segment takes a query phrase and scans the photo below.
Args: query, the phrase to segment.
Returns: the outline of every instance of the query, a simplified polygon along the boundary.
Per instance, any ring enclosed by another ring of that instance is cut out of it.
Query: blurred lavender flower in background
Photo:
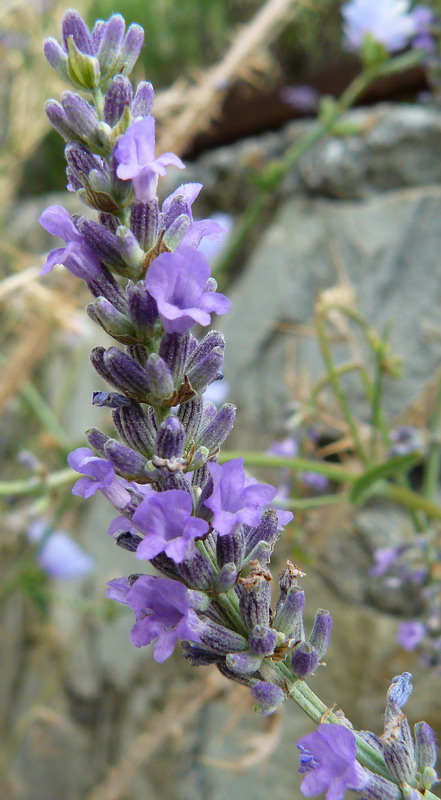
[[[300,85],[296,86],[283,86],[279,93],[281,100],[301,112],[313,112],[317,111],[319,104],[320,96],[318,92],[314,87],[307,85]]]
[[[426,629],[423,623],[416,620],[411,620],[400,623],[397,638],[398,643],[406,650],[412,650],[420,643],[426,632]]]
[[[366,36],[370,36],[385,47],[388,51],[393,52],[406,47],[417,32],[416,24],[408,0],[351,0],[342,7],[344,26],[344,45],[348,50],[359,51],[362,47]]]
[[[37,545],[42,542],[41,548],[37,552],[37,563],[49,576],[56,579],[81,578],[93,570],[94,566],[94,561],[67,533],[57,530],[50,531],[49,524],[45,519],[36,519],[29,527],[27,532],[30,543]]]
[[[404,455],[413,452],[423,451],[424,447],[423,432],[416,427],[408,425],[399,427],[391,431],[390,437],[393,444],[390,450],[390,456],[396,456]]]

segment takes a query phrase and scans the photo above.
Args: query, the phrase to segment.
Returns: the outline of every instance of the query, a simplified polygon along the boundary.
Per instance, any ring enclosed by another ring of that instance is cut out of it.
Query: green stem
[[[43,477],[34,477],[21,480],[7,481],[0,482],[0,496],[32,495],[58,488],[62,486],[71,484],[78,478],[77,474],[68,467]]]
[[[338,465],[327,462],[318,461],[304,458],[290,458],[279,456],[274,456],[260,452],[250,451],[223,451],[219,455],[219,462],[224,463],[229,460],[237,458],[243,458],[245,467],[288,468],[299,471],[309,471],[324,475],[335,481],[342,483],[353,483],[358,479],[359,475],[348,471]]]
[[[20,393],[22,397],[45,428],[55,439],[64,451],[69,451],[71,447],[71,443],[63,428],[48,404],[37,389],[30,381],[21,386]]]
[[[428,456],[424,476],[423,491],[425,496],[428,500],[432,501],[436,498],[438,486],[441,462],[441,445],[440,441],[441,433],[441,381],[439,381],[436,394],[434,408],[430,424],[430,440]]]
[[[339,375],[336,366],[333,361],[328,339],[326,333],[326,325],[324,311],[320,310],[317,314],[316,325],[319,343],[322,355],[333,390],[352,437],[355,448],[364,466],[368,466],[369,461],[359,434],[357,425],[355,421],[347,398],[341,384]]]
[[[441,507],[435,503],[405,487],[385,482],[378,485],[378,493],[373,486],[372,494],[377,493],[401,504],[408,509],[421,510],[425,512],[430,519],[441,520]]]
[[[349,494],[345,492],[341,492],[331,495],[325,495],[302,499],[290,499],[283,503],[283,509],[300,510],[298,511],[313,509],[335,505],[347,502],[350,502]]]

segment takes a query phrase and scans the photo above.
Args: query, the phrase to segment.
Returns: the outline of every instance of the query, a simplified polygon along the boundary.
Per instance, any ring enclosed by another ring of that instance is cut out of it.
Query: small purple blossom
[[[130,500],[130,495],[126,488],[127,482],[117,480],[113,466],[110,462],[94,455],[91,449],[83,447],[75,450],[70,453],[67,460],[71,468],[83,475],[73,486],[72,493],[85,498],[89,498],[99,490],[103,493],[116,508],[123,509]]]
[[[130,606],[135,613],[136,622],[131,630],[131,642],[139,648],[154,642],[154,659],[160,663],[166,660],[172,653],[179,638],[199,643],[201,623],[192,606],[192,595],[182,583],[166,578],[159,578],[148,575],[141,575],[131,587],[127,579],[122,578],[111,580],[108,584],[107,597]]]
[[[159,175],[164,176],[167,172],[167,167],[174,166],[184,170],[185,166],[179,157],[172,153],[166,153],[155,159],[155,121],[153,117],[148,116],[131,123],[124,134],[118,141],[115,150],[115,156],[118,163],[117,176],[123,180],[132,180],[136,199],[145,202],[156,199],[156,191]]]
[[[212,462],[208,464],[213,484],[212,494],[205,501],[205,506],[213,512],[213,526],[221,536],[231,533],[242,523],[252,526],[258,525],[263,508],[272,501],[276,493],[276,489],[269,485],[259,483],[253,479],[247,479],[243,467],[243,458],[238,458],[221,465]]]
[[[393,52],[404,48],[417,31],[408,0],[351,0],[342,6],[342,12],[344,23],[345,43],[346,49],[357,51],[361,49],[365,38],[368,35],[383,45],[388,51]]]
[[[346,788],[361,790],[368,784],[369,776],[356,760],[356,744],[355,737],[351,730],[341,725],[335,724],[320,724],[315,732],[302,737],[296,744],[301,751],[300,760],[300,770],[304,775],[301,786],[302,793],[306,796],[317,796],[326,790],[326,800],[343,800]]]
[[[66,247],[56,248],[50,252],[40,274],[43,275],[51,271],[56,264],[61,264],[69,271],[77,277],[86,281],[91,281],[101,273],[101,268],[99,260],[95,253],[85,244],[70,215],[62,206],[54,205],[47,208],[40,216],[39,221],[43,228],[53,235],[62,238],[66,243]]]
[[[135,511],[132,519],[136,526],[147,535],[139,545],[137,549],[137,557],[143,559],[150,559],[163,552],[177,563],[192,557],[195,552],[194,540],[208,532],[208,522],[192,516],[193,507],[191,495],[187,491],[173,489],[160,493],[152,492],[148,494]]]
[[[56,530],[50,531],[46,521],[40,519],[34,521],[28,528],[28,537],[31,542],[36,544],[43,542],[37,553],[37,564],[51,577],[57,579],[80,578],[89,573],[94,568],[94,561],[66,532]]]
[[[164,200],[159,224],[160,228],[164,227],[167,231],[174,228],[182,214],[188,218],[190,224],[185,230],[178,246],[198,248],[203,252],[208,249],[207,258],[214,247],[217,252],[222,247],[224,234],[228,232],[232,224],[232,219],[230,215],[222,214],[218,215],[219,219],[211,218],[194,221],[192,207],[202,188],[202,183],[194,183],[183,184]],[[202,240],[208,240],[208,244],[204,242],[201,247]]]
[[[293,436],[289,436],[282,440],[283,441],[273,443],[267,450],[267,454],[277,456],[289,458],[293,458],[297,455],[298,451],[298,442]]]
[[[430,8],[426,6],[416,6],[412,12],[412,16],[415,27],[415,37],[412,42],[412,47],[416,48],[420,48],[425,51],[429,55],[434,55],[436,51],[436,43],[434,38],[431,34],[431,29],[435,20],[434,14]]]
[[[212,312],[223,314],[229,311],[231,304],[227,297],[212,290],[209,282],[210,270],[208,263],[202,254],[190,248],[185,247],[174,253],[163,253],[155,259],[148,270],[146,277],[146,287],[149,293],[156,301],[164,330],[168,333],[184,334],[196,323],[205,326],[210,324]]]
[[[416,648],[423,638],[426,632],[425,625],[417,620],[410,620],[400,623],[397,638],[398,643],[406,650],[410,651]]]

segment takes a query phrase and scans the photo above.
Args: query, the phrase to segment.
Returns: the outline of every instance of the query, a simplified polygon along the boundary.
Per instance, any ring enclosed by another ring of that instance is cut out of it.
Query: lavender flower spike
[[[339,724],[320,724],[315,732],[302,737],[297,743],[297,747],[301,750],[300,761],[300,772],[305,774],[301,786],[301,791],[307,797],[319,795],[326,790],[326,800],[343,800],[346,788],[360,791],[366,786],[369,780],[369,775],[356,760],[356,744],[355,737],[351,730]]]
[[[132,180],[137,201],[149,202],[156,199],[156,190],[159,175],[164,176],[169,166],[175,166],[183,170],[185,166],[179,157],[172,153],[166,153],[155,159],[155,121],[153,117],[149,116],[133,122],[118,142],[115,149],[115,156],[118,163],[117,176],[123,180]]]
[[[208,464],[213,484],[212,494],[205,501],[205,506],[213,512],[213,526],[221,536],[229,534],[243,523],[252,526],[258,526],[263,508],[271,501],[276,493],[276,488],[266,484],[260,484],[256,481],[246,478],[243,466],[243,459],[239,458],[230,461],[221,466],[215,463]]]
[[[135,613],[136,621],[131,631],[131,642],[139,648],[154,642],[154,659],[160,663],[166,660],[172,653],[179,638],[200,643],[200,632],[202,624],[192,606],[192,593],[182,584],[167,578],[158,578],[148,575],[141,575],[131,587],[127,579],[114,579],[108,583],[107,597],[129,605]]]
[[[206,327],[210,322],[210,316],[212,312],[223,314],[229,311],[231,303],[224,295],[210,290],[210,268],[204,256],[193,249],[181,247],[177,253],[163,253],[154,260],[147,273],[146,280],[146,287],[149,293],[156,301],[164,330],[169,333],[185,334],[196,322]]]
[[[143,559],[150,559],[163,552],[176,563],[180,563],[191,558],[195,552],[194,539],[202,536],[208,532],[208,525],[206,521],[192,516],[192,499],[189,493],[182,490],[174,489],[159,493],[149,493],[137,508],[133,516],[133,522],[147,535],[137,547],[137,557]]]
[[[39,217],[39,221],[43,228],[53,235],[58,236],[65,240],[66,247],[52,250],[39,274],[43,275],[51,271],[56,264],[62,264],[74,275],[88,282],[98,277],[102,270],[97,256],[85,243],[80,233],[75,226],[69,213],[62,206],[54,205],[47,208]]]

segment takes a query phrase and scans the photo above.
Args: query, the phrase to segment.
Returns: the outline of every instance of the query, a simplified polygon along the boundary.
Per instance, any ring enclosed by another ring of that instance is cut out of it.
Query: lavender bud
[[[242,529],[240,527],[238,530],[226,535],[217,537],[216,544],[216,553],[217,561],[220,567],[228,563],[233,563],[240,570],[242,564],[244,553],[244,538]]]
[[[150,115],[152,110],[154,95],[154,90],[151,82],[141,81],[137,87],[131,110],[134,118],[140,116],[144,117]]]
[[[243,561],[243,566],[247,566],[251,561],[257,560],[260,564],[264,566],[269,563],[272,553],[273,547],[264,541],[260,541],[247,556]]]
[[[131,206],[130,221],[130,227],[132,231],[143,250],[148,251],[156,241],[158,233],[158,219],[159,213],[157,200],[152,200],[148,202],[135,201]]]
[[[69,143],[65,149],[65,155],[67,163],[67,175],[71,189],[76,191],[83,187],[83,180],[84,176],[88,176],[92,170],[101,170],[103,167],[101,160],[92,154],[82,145],[78,143]]]
[[[305,595],[304,591],[301,587],[294,585],[286,592],[280,592],[279,596],[276,603],[276,612],[273,625],[277,630],[283,632],[289,637],[294,636],[295,640],[303,638],[303,624],[302,615],[305,602]]]
[[[275,712],[278,707],[284,702],[285,698],[284,692],[277,686],[271,683],[264,681],[257,681],[251,689],[251,693],[256,702],[254,706],[254,711],[263,716],[269,715]]]
[[[234,563],[225,563],[216,577],[214,585],[217,593],[224,593],[229,591],[236,583],[238,575],[237,569]]]
[[[323,609],[319,609],[316,614],[316,615],[313,627],[309,640],[310,644],[315,648],[319,659],[322,659],[329,647],[331,638],[332,622],[332,618],[329,612]]]
[[[85,433],[88,442],[92,448],[98,452],[100,456],[104,457],[104,447],[106,443],[110,437],[95,428],[89,428]]]
[[[437,758],[437,748],[435,734],[431,727],[426,722],[422,721],[415,724],[414,728],[416,751],[416,761],[418,769],[421,773],[427,767],[433,768],[436,764]]]
[[[197,552],[192,559],[183,562],[177,566],[177,574],[188,586],[201,591],[208,591],[212,589],[214,577],[212,566],[206,557],[201,553]],[[189,488],[183,476],[179,476],[184,482],[188,492]],[[184,488],[181,484],[175,488]]]
[[[113,538],[117,546],[130,552],[136,552],[138,546],[143,538],[128,531],[118,531],[113,534]]]
[[[413,784],[416,773],[416,765],[413,741],[407,719],[399,710],[393,718],[392,714],[386,722],[384,732],[382,736],[383,748],[383,753],[386,764],[391,775],[398,783],[409,783]]]
[[[79,138],[74,129],[69,124],[63,108],[60,103],[52,99],[46,101],[44,108],[48,119],[53,128],[68,142],[74,141]]]
[[[411,673],[405,672],[400,675],[398,675],[393,678],[387,694],[387,702],[388,706],[391,705],[393,714],[395,714],[394,706],[400,708],[405,704],[412,692],[413,688],[411,683],[412,677]],[[388,714],[388,708],[386,708],[386,717]]]
[[[204,358],[187,373],[188,379],[193,390],[197,393],[203,392],[214,380],[219,379],[221,375],[220,370],[224,361],[224,354],[222,348],[214,348],[209,355]]]
[[[97,20],[95,23],[91,33],[91,38],[92,42],[93,52],[95,54],[97,53],[105,31],[106,27],[106,22],[103,20]]]
[[[102,266],[101,271],[93,280],[87,282],[88,288],[95,297],[103,296],[119,310],[124,313],[128,311],[127,303],[122,289],[111,274],[106,267]]]
[[[127,285],[126,293],[128,302],[129,311],[135,325],[142,330],[148,329],[146,331],[153,333],[153,328],[155,323],[158,318],[158,313],[156,301],[150,296],[146,289],[143,281]]]
[[[130,229],[123,226],[119,226],[116,232],[117,244],[118,250],[125,263],[131,269],[131,276],[136,278],[140,275],[145,254],[141,247],[140,247],[136,238],[133,234]]]
[[[369,777],[367,784],[362,788],[363,797],[367,800],[399,800],[402,796],[400,789],[397,785],[382,777],[367,770],[365,771]]]
[[[234,405],[228,403],[223,405],[220,409],[215,418],[198,436],[197,443],[203,445],[208,448],[209,452],[214,452],[221,446],[231,431],[233,426],[236,414],[236,409]]]
[[[149,357],[146,366],[146,372],[152,395],[159,401],[165,400],[171,397],[174,391],[174,381],[170,370],[164,360],[158,355],[153,353]]]
[[[66,11],[63,17],[61,26],[62,38],[65,50],[68,52],[69,37],[71,37],[80,52],[86,55],[94,55],[93,43],[87,26],[78,11],[70,9]]]
[[[104,78],[111,74],[117,60],[123,40],[125,29],[125,22],[123,18],[120,14],[113,14],[107,23],[101,39],[97,54],[98,60],[100,64],[102,78]]]
[[[239,584],[241,588],[240,599],[240,608],[241,616],[248,630],[252,630],[257,625],[269,626],[269,618],[271,595],[271,588],[266,576],[255,569],[253,573],[248,577],[239,579]]]
[[[121,271],[125,271],[125,264],[118,250],[116,236],[99,223],[85,217],[80,217],[77,221],[77,226],[86,244],[97,254],[100,259],[106,263],[112,268]]]
[[[99,375],[108,383],[113,384],[114,382],[111,374],[105,365],[104,360],[105,348],[101,347],[96,347],[91,351],[90,355],[90,359],[93,366]],[[122,388],[119,385],[118,388]]]
[[[248,555],[260,541],[265,541],[273,547],[279,535],[278,530],[278,520],[277,513],[274,509],[270,509],[263,514],[259,524],[257,527],[251,528],[245,525],[246,535],[246,554]]]
[[[134,480],[140,482],[145,482],[147,478],[146,466],[147,462],[145,458],[133,450],[113,439],[109,439],[104,446],[104,450],[107,458],[113,465],[116,471],[129,480]]]
[[[221,657],[219,654],[188,641],[185,640],[181,642],[184,653],[184,657],[189,661],[192,666],[207,666],[218,662]]]
[[[132,323],[107,300],[103,297],[100,297],[87,307],[87,312],[91,318],[99,323],[108,334],[125,344],[133,343],[137,341],[136,330]]]
[[[129,75],[131,72],[137,60],[144,41],[144,32],[141,26],[132,23],[129,28],[125,37],[118,59],[118,72],[120,72],[124,75]]]
[[[104,121],[112,127],[116,125],[123,113],[126,107],[130,106],[133,96],[132,86],[128,78],[118,74],[113,80],[106,94],[104,106]]]
[[[254,653],[249,652],[247,653],[231,653],[226,656],[226,666],[234,673],[246,675],[250,675],[256,672],[260,668],[262,661],[262,657]]]
[[[190,370],[195,366],[203,359],[212,352],[215,347],[219,348],[223,350],[225,347],[225,340],[222,334],[216,331],[210,331],[194,349],[187,363],[186,371]]]
[[[201,642],[209,647],[217,653],[225,655],[229,653],[233,653],[246,650],[248,645],[246,639],[239,634],[223,626],[210,621],[206,623],[201,632],[200,637]]]
[[[318,666],[319,660],[318,656],[315,650],[309,642],[299,642],[295,647],[292,653],[291,660],[291,668],[296,676],[302,679],[306,678],[313,674]]]
[[[143,402],[149,391],[149,386],[147,378],[146,371],[131,357],[115,347],[112,347],[103,353],[103,363],[105,369],[111,377],[111,382],[118,388],[122,388],[124,392],[134,399]]]
[[[240,673],[234,671],[228,667],[225,659],[220,661],[215,665],[221,674],[229,680],[233,680],[239,683],[248,687],[253,687],[255,680],[250,674]]]
[[[180,405],[177,415],[186,432],[186,437],[188,442],[193,442],[195,439],[201,423],[204,402],[202,398],[196,398]]]
[[[93,56],[84,54],[75,42],[71,35],[67,40],[68,62],[67,68],[70,81],[81,89],[88,91],[93,90],[99,86],[100,78],[100,68],[98,59]]]
[[[121,394],[113,392],[93,392],[92,405],[100,407],[108,407],[114,409],[129,405],[133,401]]]
[[[262,656],[269,656],[273,654],[277,643],[277,633],[273,628],[257,625],[252,631],[249,636],[249,646],[252,651]]]
[[[122,437],[130,447],[146,456],[150,458],[155,450],[156,428],[153,409],[150,406],[145,413],[140,404],[134,401],[130,401],[130,405],[118,409],[114,412],[113,417],[116,426]]]
[[[69,78],[67,66],[68,63],[67,54],[54,38],[50,37],[44,41],[44,54],[51,67],[53,68],[62,80],[69,82]]]
[[[185,431],[178,419],[174,416],[169,416],[159,427],[156,439],[155,450],[155,454],[161,458],[166,459],[180,458],[183,454],[185,441]]]
[[[87,142],[94,137],[99,124],[99,120],[94,108],[78,94],[66,90],[61,97],[61,104],[66,116],[67,122],[80,138]]]
[[[159,354],[169,368],[177,385],[180,384],[184,376],[185,368],[190,352],[191,341],[190,334],[181,335],[164,333],[161,340]]]

